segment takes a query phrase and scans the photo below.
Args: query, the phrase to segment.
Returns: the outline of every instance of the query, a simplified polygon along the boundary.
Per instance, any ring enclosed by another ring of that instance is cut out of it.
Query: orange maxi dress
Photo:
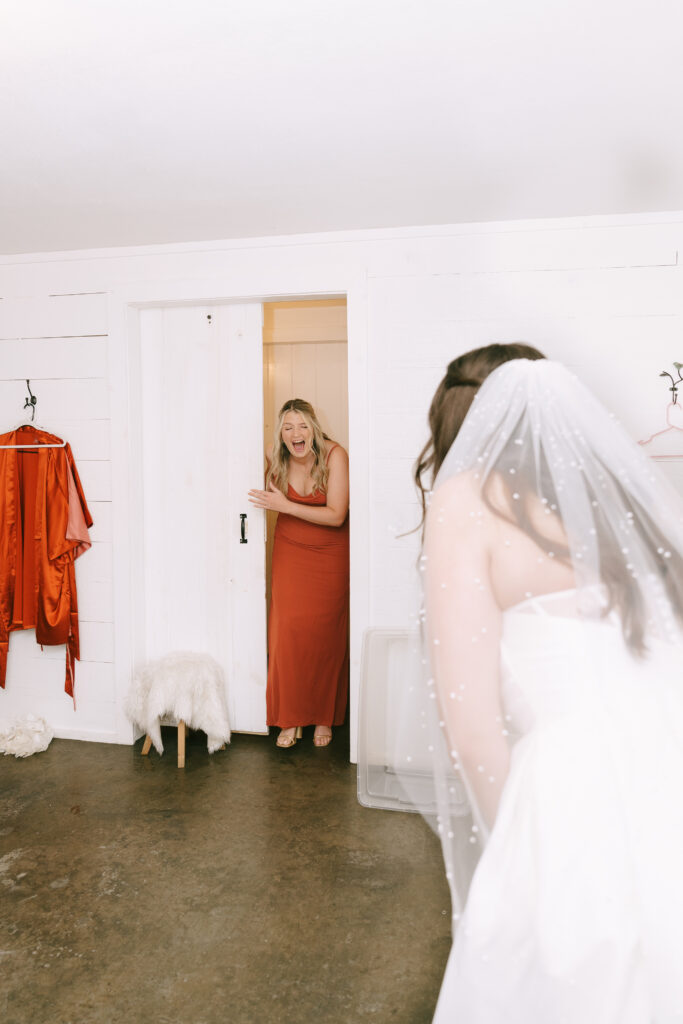
[[[269,656],[267,691],[267,723],[282,728],[311,725],[341,725],[345,718],[349,668],[348,642],[349,590],[349,519],[340,528],[315,524],[281,512],[277,519],[273,548],[271,601],[268,636]],[[288,499],[294,502],[311,506],[324,506],[327,498],[321,491],[302,497],[289,484]]]

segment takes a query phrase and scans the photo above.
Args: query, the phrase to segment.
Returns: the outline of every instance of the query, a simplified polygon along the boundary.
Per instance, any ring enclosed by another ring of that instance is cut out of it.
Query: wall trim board
[[[83,728],[72,729],[66,728],[54,728],[54,735],[55,739],[66,740],[73,740],[99,743],[122,744],[127,744],[128,740],[121,738],[117,732],[97,730],[91,730]]]
[[[683,210],[648,213],[572,216],[557,218],[522,219],[485,222],[468,222],[413,226],[409,225],[390,228],[364,228],[349,230],[281,235],[248,237],[130,246],[9,254],[0,255],[0,267],[7,265],[121,258],[152,255],[204,253],[293,246],[370,243],[396,240],[526,232],[556,231],[569,228],[584,230],[683,223]],[[103,294],[97,291],[56,293],[54,297]]]
[[[370,575],[370,532],[368,528],[371,512],[371,466],[369,396],[369,384],[368,281],[367,274],[364,270],[351,281],[346,289],[347,305],[350,500],[351,597],[350,608],[350,712],[351,762],[357,762],[362,647],[364,634],[371,624]]]
[[[107,356],[109,371],[111,433],[111,524],[112,546],[118,554],[113,561],[114,652],[116,708],[116,742],[132,744],[135,740],[133,727],[123,710],[134,667],[135,658],[132,648],[132,617],[144,611],[135,602],[135,589],[140,571],[139,552],[135,546],[137,531],[130,528],[129,512],[130,506],[129,489],[131,442],[129,422],[129,396],[131,392],[128,363],[130,350],[139,336],[138,317],[126,302],[113,295],[108,295],[108,321],[110,325]],[[132,402],[139,401],[141,396],[132,394]]]

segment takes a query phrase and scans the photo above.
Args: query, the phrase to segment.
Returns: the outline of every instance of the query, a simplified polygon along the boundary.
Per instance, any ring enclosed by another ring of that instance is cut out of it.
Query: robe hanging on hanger
[[[80,658],[77,597],[74,561],[91,546],[88,529],[93,524],[69,444],[52,435],[29,424],[0,436],[0,687],[5,685],[10,632],[35,627],[37,644],[53,646],[66,644],[65,691],[74,697],[74,661]],[[23,443],[34,447],[22,449]]]

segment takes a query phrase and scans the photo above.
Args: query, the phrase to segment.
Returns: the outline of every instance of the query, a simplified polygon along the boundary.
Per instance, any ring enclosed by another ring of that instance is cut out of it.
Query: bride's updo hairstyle
[[[445,376],[438,386],[431,403],[428,418],[431,436],[419,455],[415,466],[414,477],[420,496],[422,508],[422,525],[426,514],[426,494],[430,487],[424,487],[423,476],[429,472],[431,480],[430,485],[436,477],[445,457],[461,427],[477,392],[489,374],[505,362],[518,359],[536,360],[546,358],[541,352],[533,347],[520,342],[493,344],[467,352],[450,362]]]

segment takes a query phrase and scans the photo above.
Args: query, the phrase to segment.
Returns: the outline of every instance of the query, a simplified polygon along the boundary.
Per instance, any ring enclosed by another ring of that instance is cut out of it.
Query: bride
[[[683,504],[619,425],[567,369],[526,345],[491,345],[453,360],[433,399],[429,415],[431,437],[415,468],[425,510],[423,638],[428,669],[418,739],[433,758],[437,819],[454,905],[454,940],[434,1019],[441,1024],[673,1024],[683,1019]],[[425,475],[434,481],[430,494],[423,489]]]

